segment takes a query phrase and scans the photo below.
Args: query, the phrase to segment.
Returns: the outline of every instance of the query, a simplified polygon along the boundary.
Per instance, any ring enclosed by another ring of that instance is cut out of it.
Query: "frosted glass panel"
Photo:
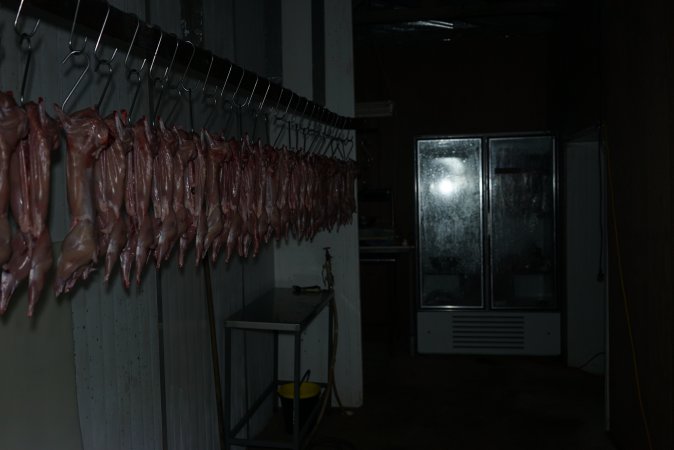
[[[419,226],[421,306],[430,307],[482,307],[482,268],[481,165],[481,139],[433,139],[417,141],[417,177]]]
[[[490,159],[491,248],[492,305],[496,308],[551,308],[556,306],[555,294],[554,211],[554,157],[552,137],[493,138],[489,143]]]

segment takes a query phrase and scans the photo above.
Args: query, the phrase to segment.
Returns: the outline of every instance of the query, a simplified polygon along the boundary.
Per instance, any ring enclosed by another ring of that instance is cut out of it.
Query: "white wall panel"
[[[61,450],[77,450],[82,448],[82,443],[78,413],[73,353],[72,322],[70,302],[67,298],[56,300],[49,288],[36,307],[36,315],[32,320],[26,319],[27,290],[24,286],[16,292],[8,310],[0,319],[0,353],[2,357],[2,370],[0,390],[0,447],[4,450],[46,449]]]
[[[79,409],[84,448],[98,449],[111,448],[146,449],[161,448],[161,415],[155,272],[151,267],[145,271],[141,287],[133,286],[127,292],[122,286],[118,269],[107,287],[103,284],[101,272],[77,288],[72,296],[73,328]],[[115,60],[112,85],[101,108],[101,115],[107,115],[111,110],[129,107],[132,93],[123,69],[124,48]],[[74,111],[93,105],[99,100],[106,78],[91,69],[67,107],[67,111]],[[59,103],[66,96],[79,71],[67,64],[63,68],[65,76],[61,78]],[[131,0],[116,0],[111,5],[138,14],[141,19],[145,17],[143,5]],[[136,105],[137,117],[147,111],[143,94]],[[87,51],[91,57],[95,40],[88,39]],[[52,199],[65,199],[65,193],[54,192]],[[67,32],[64,34],[61,53],[66,53]],[[111,55],[113,49],[104,46],[102,55]],[[61,183],[65,183],[65,174],[63,169]]]
[[[157,337],[155,273],[153,269],[146,271],[141,288],[133,286],[127,292],[122,286],[117,273],[106,288],[102,281],[102,273],[98,272],[87,282],[79,286],[70,300],[72,304],[74,350],[79,411],[84,449],[142,449],[161,448],[161,422],[158,343]]]
[[[277,246],[275,250],[275,273],[276,285],[286,287],[295,284],[320,284],[322,266],[324,259],[323,247],[331,247],[335,285],[335,294],[339,318],[339,337],[336,370],[336,381],[341,398],[345,405],[354,407],[362,405],[362,363],[361,348],[358,238],[356,215],[353,223],[330,233],[324,232],[318,234],[312,242],[288,242]],[[352,117],[354,110],[353,60],[351,40],[351,3],[347,0],[325,2],[325,45],[326,107],[337,113]],[[310,2],[306,0],[294,0],[283,4],[284,82],[291,88],[310,96],[312,91],[311,15]],[[307,356],[302,367],[310,368],[322,379],[325,375],[321,371],[327,356],[322,329],[317,325],[305,335],[303,355]],[[283,367],[281,359],[279,371],[288,374],[289,366]],[[283,348],[284,355],[289,355],[289,348]],[[327,324],[326,318],[318,318]]]
[[[194,268],[194,250],[188,254],[186,266],[181,271],[177,266],[177,258],[173,258],[161,269],[161,290],[163,310],[163,327],[168,449],[209,449],[218,448],[216,402],[212,367],[210,332],[207,310],[206,295],[203,268],[198,269]]]
[[[605,267],[599,268],[600,258],[606,264],[606,246],[600,241],[605,237],[600,235],[600,201],[606,206],[605,199],[600,200],[600,175],[598,141],[568,142],[564,147],[565,169],[566,209],[565,213],[566,249],[566,274],[567,316],[566,320],[567,334],[567,364],[572,367],[581,367],[590,372],[600,374],[605,372],[606,356],[606,286],[604,281],[597,281],[597,275],[600,269],[606,271]]]

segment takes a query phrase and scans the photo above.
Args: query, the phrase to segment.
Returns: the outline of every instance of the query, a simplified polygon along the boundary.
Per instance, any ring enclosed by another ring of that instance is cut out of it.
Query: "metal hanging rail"
[[[81,0],[77,17],[77,32],[95,40],[101,25],[107,14],[104,36],[107,41],[122,48],[129,45],[139,24],[132,52],[141,57],[151,58],[156,50],[160,36],[162,40],[156,57],[166,62],[172,61],[174,50],[179,47],[179,56],[175,58],[175,65],[184,69],[189,65],[190,74],[199,75],[202,80],[208,76],[209,84],[222,86],[229,74],[227,87],[230,91],[237,89],[252,93],[260,103],[264,94],[268,106],[276,105],[280,111],[291,113],[308,120],[346,130],[355,128],[355,119],[337,114],[312,101],[298,95],[288,89],[284,88],[257,74],[201,48],[195,49],[191,64],[188,63],[192,50],[189,42],[179,39],[173,34],[165,33],[158,27],[139,20],[135,15],[110,6],[104,0]],[[24,5],[25,14],[38,17],[67,29],[71,25],[77,4],[77,0],[25,0]],[[16,0],[3,0],[2,5],[15,11],[20,2]]]

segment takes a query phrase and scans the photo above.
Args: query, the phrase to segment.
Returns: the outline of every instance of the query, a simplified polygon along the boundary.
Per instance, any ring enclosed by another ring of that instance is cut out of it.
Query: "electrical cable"
[[[214,303],[213,295],[211,271],[210,265],[207,260],[204,264],[204,281],[206,292],[206,298],[211,349],[211,360],[213,372],[217,420],[218,420],[218,436],[221,450],[225,448],[225,444],[224,415],[225,414],[223,402],[221,382],[219,356],[217,346],[217,339]]]
[[[606,352],[605,351],[601,351],[596,353],[589,358],[583,363],[575,368],[580,369],[582,369],[586,367],[588,365],[594,360],[598,357],[606,354]]]
[[[315,424],[311,431],[307,436],[308,445],[306,450],[325,448],[350,449],[355,449],[356,447],[346,440],[339,438],[323,437],[318,440],[314,440],[315,435],[325,414],[328,405],[333,394],[334,394],[339,409],[344,409],[343,405],[338,392],[335,380],[335,368],[337,348],[337,343],[339,335],[336,303],[334,295],[330,302],[333,320],[333,331],[332,342],[331,359],[328,370],[328,382],[324,391],[320,411]]]
[[[605,238],[604,233],[604,180],[603,168],[602,137],[601,126],[598,131],[599,137],[598,135],[599,144],[597,149],[598,167],[598,194],[599,206],[598,210],[599,218],[599,233],[600,239],[597,276],[597,282],[602,282],[605,280],[604,265],[604,242]]]
[[[615,195],[609,148],[607,142],[607,138],[602,140],[607,163],[607,173],[611,215],[612,219],[615,244],[616,248],[615,251],[618,276],[626,321],[627,328],[631,352],[633,371],[635,380],[637,397],[641,416],[646,435],[649,450],[653,450],[653,445],[648,421],[646,416],[641,385],[632,324],[626,288],[625,284],[623,267],[621,255],[620,243],[615,205]]]
[[[356,449],[351,443],[340,438],[334,438],[324,437],[319,440],[314,441],[315,435],[325,414],[333,394],[340,410],[344,408],[337,389],[335,378],[335,370],[337,350],[339,335],[339,325],[338,314],[333,286],[334,282],[334,277],[332,273],[332,257],[329,252],[329,247],[325,247],[325,262],[323,266],[322,275],[323,281],[333,293],[332,297],[329,304],[333,323],[331,341],[331,358],[328,369],[328,381],[324,391],[319,414],[313,427],[307,437],[308,446],[306,450],[323,448],[327,448]]]

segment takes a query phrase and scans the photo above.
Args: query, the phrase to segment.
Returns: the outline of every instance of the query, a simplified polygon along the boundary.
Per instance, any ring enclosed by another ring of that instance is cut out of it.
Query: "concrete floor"
[[[365,387],[365,405],[350,416],[334,411],[322,423],[318,436],[335,436],[347,439],[355,448],[372,450],[443,449],[517,449],[556,450],[569,449],[602,450],[614,449],[603,430],[603,387],[601,378],[563,367],[558,362],[521,358],[467,357],[411,357],[399,356],[390,360],[387,368],[372,368]]]
[[[396,355],[386,351],[387,346],[369,342],[364,346],[365,396],[364,406],[347,414],[337,409],[332,410],[325,416],[310,449],[410,450],[433,449],[472,450],[480,449],[516,450],[615,450],[603,428],[603,379],[575,369],[570,369],[554,359],[517,357],[437,356],[411,356],[400,351]]]

